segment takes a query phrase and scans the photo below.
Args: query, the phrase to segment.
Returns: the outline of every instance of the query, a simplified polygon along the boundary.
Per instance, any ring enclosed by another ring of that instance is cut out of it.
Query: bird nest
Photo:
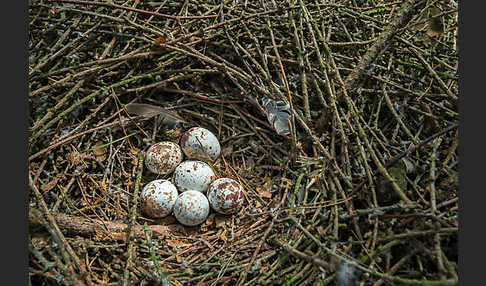
[[[31,285],[358,285],[404,284],[409,285],[457,285],[458,185],[458,93],[457,8],[454,1],[161,1],[54,1],[31,1],[29,8],[29,175],[29,269]],[[196,125],[211,130],[221,142],[221,156],[210,165],[219,177],[235,178],[244,188],[245,204],[235,215],[223,215],[212,212],[201,225],[189,227],[179,224],[172,216],[151,220],[140,209],[140,192],[144,185],[155,179],[170,179],[170,175],[163,176],[150,173],[143,164],[145,150],[156,141],[179,141],[183,132]],[[130,113],[126,107],[135,102],[147,108]]]

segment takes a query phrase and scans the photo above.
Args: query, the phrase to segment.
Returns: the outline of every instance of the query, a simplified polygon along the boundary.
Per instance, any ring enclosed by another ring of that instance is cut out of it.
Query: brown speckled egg
[[[203,193],[197,191],[191,190],[180,194],[175,204],[173,209],[174,215],[179,222],[184,225],[189,226],[194,226],[200,224],[205,221],[209,213],[209,203],[206,197]]]
[[[164,217],[168,215],[172,212],[173,207],[178,197],[178,193],[176,187],[169,181],[160,179],[149,182],[143,189],[141,193],[141,207],[143,212],[150,217],[155,218],[160,218]]]
[[[215,211],[224,214],[232,214],[238,212],[242,206],[244,201],[243,187],[236,181],[232,179],[228,178],[221,178],[216,180],[209,186],[208,193],[208,199],[211,206]]]
[[[190,159],[196,159],[213,162],[220,155],[221,149],[220,144],[218,140],[214,134],[208,130],[204,128],[198,127],[193,127],[184,133],[180,141],[181,147],[185,155]]]
[[[147,151],[146,155],[145,160],[146,165],[149,170],[154,173],[164,175],[172,173],[180,162],[182,161],[182,153],[181,149],[177,144],[172,142],[167,141],[153,144]]]
[[[206,192],[209,185],[216,177],[212,169],[207,163],[200,161],[187,160],[179,164],[176,168],[174,172],[174,183],[177,187],[180,192],[184,192],[189,190],[193,190],[202,192]]]

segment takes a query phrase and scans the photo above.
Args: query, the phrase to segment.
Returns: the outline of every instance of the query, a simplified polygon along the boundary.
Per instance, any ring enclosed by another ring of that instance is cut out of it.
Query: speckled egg
[[[174,184],[167,180],[160,179],[149,182],[143,189],[141,193],[141,207],[143,212],[150,217],[155,218],[161,218],[166,216],[170,214],[175,204],[178,197],[178,193],[176,188]]]
[[[228,178],[220,178],[211,183],[208,190],[208,196],[209,202],[212,208],[217,212],[224,214],[232,214],[238,212],[242,206],[244,201],[243,187],[236,181],[232,179]]]
[[[209,204],[208,200],[204,194],[200,192],[192,190],[190,190],[180,194],[175,204],[173,209],[174,215],[179,222],[187,226],[194,226],[202,223],[207,217],[209,213]]]
[[[208,130],[200,127],[193,127],[184,133],[180,141],[181,147],[185,155],[190,159],[197,159],[205,161],[214,161],[220,155],[221,149],[220,145],[218,140],[214,134]]]
[[[178,144],[171,142],[167,141],[153,144],[146,152],[145,162],[148,169],[152,172],[158,174],[164,175],[172,173],[180,162],[182,161],[182,153],[181,149]]]
[[[200,161],[188,160],[183,162],[177,166],[174,172],[174,183],[177,187],[180,192],[184,192],[189,190],[193,190],[202,192],[206,192],[209,185],[216,177],[211,167],[207,163]]]

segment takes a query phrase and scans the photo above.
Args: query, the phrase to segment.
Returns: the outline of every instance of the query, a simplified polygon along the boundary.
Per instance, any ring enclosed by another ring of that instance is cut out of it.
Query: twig
[[[322,249],[327,253],[341,261],[345,261],[360,270],[370,274],[392,282],[408,285],[419,286],[431,286],[458,285],[458,279],[437,280],[439,281],[429,280],[419,280],[403,278],[386,274],[381,273],[373,269],[369,269],[363,266],[352,260],[348,259],[343,256],[336,253],[327,247],[323,244],[313,235],[299,223],[297,219],[291,215],[288,216],[298,228],[307,236],[311,239]],[[457,231],[457,228],[454,229]]]
[[[419,59],[422,62],[434,79],[436,79],[440,86],[447,94],[451,99],[456,100],[459,98],[451,92],[451,91],[442,80],[438,75],[437,73],[424,58],[419,52],[417,49],[411,48],[410,49]]]
[[[144,78],[152,77],[159,74],[164,72],[160,70],[152,73],[148,73],[131,77],[127,79],[120,81],[110,85],[110,86],[99,89],[89,94],[81,99],[77,101],[68,108],[58,114],[58,116],[48,122],[36,133],[31,136],[28,143],[34,144],[39,137],[50,127],[56,123],[60,120],[65,116],[69,114],[73,111],[78,107],[106,91],[115,89],[116,88],[130,83]]]
[[[195,16],[176,16],[165,14],[149,11],[128,7],[112,3],[97,2],[72,0],[46,0],[49,2],[56,2],[76,4],[83,5],[87,5],[102,6],[112,8],[125,10],[134,12],[142,14],[154,16],[159,18],[163,18],[172,19],[177,21],[189,19],[198,19],[215,18],[219,16],[217,15]]]
[[[397,271],[399,267],[403,264],[420,250],[416,249],[401,258],[393,267],[391,267],[387,274],[392,275]],[[384,283],[383,279],[381,279],[372,285],[374,286],[378,286]]]
[[[196,93],[189,91],[178,89],[163,87],[158,87],[159,91],[165,92],[179,94],[185,95],[193,97],[202,101],[209,102],[217,104],[235,104],[242,103],[245,101],[237,100],[223,100],[209,97]]]
[[[437,212],[436,193],[435,183],[436,177],[435,173],[436,171],[436,161],[438,156],[437,152],[442,140],[441,136],[434,140],[430,162],[429,178],[430,180],[429,189],[430,195],[431,209],[434,216]],[[446,271],[442,257],[440,234],[436,233],[434,236],[434,247],[436,258],[438,270],[442,276]],[[439,228],[440,227],[439,223],[436,223],[436,227]]]
[[[398,239],[401,240],[407,238],[415,237],[420,236],[425,236],[434,234],[440,234],[457,233],[458,231],[458,227],[451,227],[447,228],[444,228],[436,230],[413,231],[411,231],[406,233],[394,234],[386,237],[380,238],[379,237],[378,242],[385,242]]]
[[[84,78],[83,80],[81,80],[68,92],[66,94],[62,99],[58,101],[58,103],[47,112],[41,119],[37,121],[31,129],[30,129],[32,132],[39,128],[43,124],[54,115],[54,113],[66,103],[71,97],[74,94],[78,91],[85,82]],[[33,91],[32,95],[32,97],[34,93]]]
[[[288,191],[290,187],[289,184],[286,184],[284,193],[280,202],[279,206],[274,215],[270,224],[266,230],[257,247],[253,253],[252,257],[245,270],[241,273],[237,282],[236,285],[241,286],[245,281],[248,273],[251,267],[255,261],[257,255],[260,250],[262,245],[266,239],[270,232],[274,224],[284,205],[287,195]]]
[[[441,131],[436,133],[420,142],[419,144],[413,145],[408,149],[400,154],[391,159],[385,164],[384,168],[389,168],[396,164],[399,160],[408,155],[414,152],[421,147],[438,137],[446,133],[459,127],[459,124],[455,124],[453,125],[448,127]],[[356,192],[360,190],[362,186],[366,183],[367,179],[367,177],[366,177],[355,187],[354,187],[350,195],[354,195]],[[373,173],[376,174],[376,172]]]
[[[421,147],[430,142],[436,138],[455,129],[459,127],[459,124],[455,124],[453,125],[448,127],[439,132],[438,132],[427,138],[421,141],[420,143],[413,145],[407,150],[403,152],[397,156],[393,158],[385,164],[385,167],[388,168],[392,166],[404,157],[414,152]]]
[[[32,155],[28,158],[29,160],[30,161],[40,156],[41,155],[51,151],[56,148],[66,143],[71,141],[76,138],[95,131],[102,129],[113,127],[113,126],[125,124],[131,120],[126,118],[125,122],[119,120],[96,127],[79,133],[64,139]],[[138,120],[141,118],[134,118],[132,120]],[[144,120],[143,118],[140,120]]]
[[[416,143],[417,138],[415,138],[411,132],[406,126],[404,122],[402,120],[393,106],[393,105],[386,91],[385,85],[383,83],[382,88],[382,90],[385,101],[390,111],[397,121],[400,126],[407,135],[412,142]]]
[[[409,0],[404,2],[401,8],[401,14],[394,19],[388,26],[386,30],[381,33],[373,44],[362,57],[358,64],[351,74],[347,76],[344,82],[345,83],[344,88],[350,91],[356,88],[365,74],[369,66],[373,63],[380,53],[382,53],[386,46],[390,44],[392,39],[399,30],[407,25],[416,11],[416,7],[425,0]],[[341,93],[336,96],[340,97]]]
[[[278,239],[273,239],[272,241],[283,248],[286,251],[293,256],[307,261],[317,266],[323,267],[325,269],[331,269],[331,266],[326,262],[322,260],[316,256],[311,256],[300,251],[299,251],[293,247],[288,244],[283,242]]]
[[[133,196],[133,203],[130,212],[130,220],[128,226],[128,233],[127,240],[129,241],[128,252],[128,258],[126,262],[124,271],[123,278],[122,286],[126,286],[130,284],[129,277],[130,272],[129,272],[135,253],[134,239],[135,235],[135,229],[134,227],[136,222],[138,202],[140,186],[141,181],[144,162],[143,158],[143,154],[141,151],[138,156],[138,167]]]
[[[78,277],[72,265],[69,269],[75,281],[79,283],[78,285],[86,285],[85,282],[89,285],[93,285],[92,284],[89,273],[87,272],[84,264],[82,264],[79,258],[74,251],[60,230],[55,220],[49,210],[47,205],[44,200],[40,192],[37,187],[33,183],[33,181],[29,173],[29,186],[36,196],[41,207],[45,217],[47,220],[49,229],[55,239],[59,245],[62,253],[65,260],[68,265],[70,264],[72,259],[75,267],[80,271],[81,277]]]

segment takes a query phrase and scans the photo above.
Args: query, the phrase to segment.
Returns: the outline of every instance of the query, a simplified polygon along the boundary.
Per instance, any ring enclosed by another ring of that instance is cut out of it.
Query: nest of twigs
[[[29,9],[29,101],[30,105],[29,184],[29,270],[31,285],[393,285],[457,285],[458,183],[458,94],[457,7],[454,1],[413,0],[407,1],[161,1],[57,1],[31,1]],[[171,216],[161,219],[149,219],[140,210],[140,189],[154,178],[171,178],[150,173],[143,164],[144,151],[153,143],[163,141],[178,142],[182,132],[193,126],[205,127],[215,133],[222,145],[222,155],[211,165],[219,175],[236,179],[245,187],[245,205],[236,215],[211,214],[203,224],[193,227],[182,226]],[[262,101],[271,99],[288,106],[288,133],[277,132]],[[178,116],[185,121],[175,127],[164,113],[129,114],[125,107],[131,103],[144,103]]]

